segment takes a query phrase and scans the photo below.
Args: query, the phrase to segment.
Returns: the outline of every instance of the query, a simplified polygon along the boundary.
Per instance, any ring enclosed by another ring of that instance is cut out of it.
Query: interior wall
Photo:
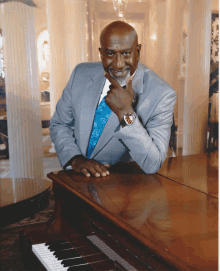
[[[91,26],[92,36],[92,61],[100,61],[100,58],[98,49],[100,46],[99,37],[102,30],[105,26],[114,21],[119,20],[114,10],[112,1],[102,1],[96,0],[94,1],[89,1],[90,9]],[[140,3],[137,5],[129,0],[128,5],[126,12],[126,18],[127,22],[131,24],[136,30],[138,34],[139,43],[143,44],[144,28],[144,14],[143,10],[146,10],[147,3]],[[141,61],[144,65],[146,62],[142,53],[141,56]]]
[[[125,14],[125,20],[134,27],[138,33],[139,41],[142,45],[140,62],[144,64],[155,72],[170,84],[178,94],[180,93],[181,83],[178,78],[180,74],[181,54],[181,43],[182,23],[184,12],[187,8],[187,0],[150,0],[141,2],[133,0],[129,0]],[[92,35],[91,50],[92,54],[91,61],[99,61],[100,59],[98,48],[100,46],[99,41],[99,37],[102,29],[108,24],[118,19],[113,7],[112,1],[105,1],[96,0],[92,1],[89,1],[90,9],[91,27]],[[175,121],[178,126],[178,100],[174,108]]]
[[[42,31],[48,27],[47,22],[47,13],[46,4],[46,0],[40,0],[42,1],[37,0],[39,1],[35,1],[37,5],[36,11],[35,22],[35,27],[36,41],[37,39],[37,38]]]
[[[187,12],[187,0],[142,0],[142,3],[137,0],[129,0],[125,14],[126,21],[134,26],[138,33],[139,41],[142,45],[141,56],[141,62],[150,68],[171,85],[177,93],[178,97],[174,112],[176,125],[182,130],[183,121],[185,77],[181,73],[183,68],[182,64],[182,35],[183,29],[188,27],[186,19]],[[64,13],[61,15],[61,10],[57,9],[57,16],[54,17],[58,30],[63,27],[61,32],[56,32],[60,34],[57,40],[62,39],[62,46],[65,52],[58,68],[63,75],[65,74],[63,82],[67,81],[72,70],[78,62],[89,61],[99,61],[100,59],[98,48],[100,47],[99,38],[101,30],[112,21],[119,20],[113,8],[112,0],[74,0],[64,0],[62,3],[64,7]],[[42,29],[45,24],[45,8],[38,17],[37,29]],[[218,0],[212,0],[212,11],[218,11]],[[57,100],[61,94],[63,87],[57,94]],[[38,0],[43,2],[46,0]],[[202,12],[199,16],[203,16]],[[57,57],[60,57],[60,52]]]
[[[134,0],[129,0],[125,14],[126,21],[134,26],[138,34],[139,41],[142,45],[141,56],[140,61],[154,71],[171,85],[179,95],[181,89],[181,83],[178,79],[180,71],[181,37],[182,19],[186,6],[186,0],[152,0],[139,2]],[[65,42],[65,60],[68,77],[75,65],[81,61],[100,61],[98,48],[100,47],[99,38],[101,30],[112,21],[119,20],[114,10],[112,1],[91,0],[85,1],[71,1],[63,0],[65,16],[62,15],[64,23],[64,28],[62,38]],[[46,6],[43,0],[39,0],[36,19],[36,29],[38,34],[46,27],[47,23]],[[178,123],[178,100],[174,112],[177,125]],[[88,32],[87,36],[82,34]],[[76,49],[80,47],[80,52]],[[57,20],[61,20],[58,16]]]

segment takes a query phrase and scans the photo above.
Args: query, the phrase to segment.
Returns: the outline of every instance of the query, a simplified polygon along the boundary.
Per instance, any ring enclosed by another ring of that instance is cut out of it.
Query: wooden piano
[[[25,259],[33,264],[37,257],[46,270],[135,270],[156,270],[161,271],[184,270],[195,271],[204,270],[213,271],[218,269],[218,153],[172,158],[166,161],[158,174],[147,175],[134,163],[112,165],[110,176],[98,178],[91,177],[87,178],[72,171],[61,171],[48,174],[49,178],[53,180],[53,188],[56,201],[55,206],[54,216],[45,228],[34,233],[28,230],[20,236],[20,245]],[[34,270],[44,270],[38,268]]]

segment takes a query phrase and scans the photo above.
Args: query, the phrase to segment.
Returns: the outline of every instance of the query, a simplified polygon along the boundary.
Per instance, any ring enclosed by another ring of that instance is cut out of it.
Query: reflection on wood
[[[51,184],[49,182],[42,179],[30,178],[2,178],[0,181],[0,207],[2,207],[25,200],[29,198],[33,197],[49,188]]]
[[[193,188],[202,192],[213,196],[217,198],[218,196],[218,151],[213,153],[207,153],[198,155],[184,156],[175,157],[169,158],[165,161],[158,173],[163,176],[171,179]]]
[[[135,164],[121,165],[114,166],[109,176],[98,178],[91,177],[87,178],[72,171],[61,171],[56,174],[52,173],[48,175],[57,185],[74,194],[88,203],[98,212],[112,221],[126,232],[130,234],[143,244],[147,246],[181,270],[217,270],[218,260],[217,246],[218,226],[217,212],[218,206],[217,191],[212,184],[217,178],[217,171],[208,174],[210,167],[216,168],[216,156],[209,158],[204,155],[198,155],[190,157],[178,157],[173,159],[171,168],[169,172],[163,171],[170,174],[176,174],[177,178],[172,180],[159,175],[145,175]],[[94,194],[89,192],[88,185],[92,186],[98,197],[98,203],[95,199]],[[186,172],[187,164],[191,165]],[[125,173],[127,168],[131,173]],[[204,168],[204,163],[208,166]],[[204,172],[204,176],[200,174]]]

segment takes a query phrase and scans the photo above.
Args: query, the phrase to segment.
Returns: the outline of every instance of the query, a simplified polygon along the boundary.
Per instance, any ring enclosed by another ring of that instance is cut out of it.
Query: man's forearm
[[[172,123],[173,119],[173,107],[175,103],[176,98],[176,94],[173,92],[169,92],[162,98],[161,102],[165,106],[158,105],[151,117],[147,120],[146,124],[142,124],[142,122],[137,117],[134,123],[119,130],[116,136],[127,148],[133,160],[148,174],[156,173],[160,168],[162,164],[166,158],[168,149]],[[139,118],[144,120],[144,115]],[[141,114],[141,112],[137,112],[137,114]]]

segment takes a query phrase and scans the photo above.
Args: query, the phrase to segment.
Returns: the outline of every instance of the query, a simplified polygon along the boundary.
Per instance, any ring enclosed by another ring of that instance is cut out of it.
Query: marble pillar
[[[54,114],[58,100],[59,100],[73,70],[77,64],[88,61],[88,19],[87,15],[88,11],[87,0],[80,0],[72,1],[66,0],[62,1],[58,0],[47,0],[47,5],[48,27],[50,38],[50,58],[51,64],[50,83],[51,105],[51,117]],[[56,151],[52,142],[52,148],[48,151],[52,153]]]
[[[143,50],[143,55],[145,55],[146,59],[146,63],[142,63],[145,64],[151,69],[157,73],[157,69],[156,64],[158,60],[158,30],[157,13],[157,9],[156,2],[157,1],[153,0],[148,1],[148,2],[145,19],[144,22],[145,29],[144,34],[144,42],[142,50]]]
[[[210,63],[210,48],[211,26],[211,0],[188,0],[188,34],[186,54],[186,77],[184,95],[183,131],[183,155],[188,155],[197,154],[205,152],[207,144],[208,113],[209,93]]]
[[[53,115],[58,101],[62,94],[62,92],[68,81],[72,72],[76,65],[82,62],[88,61],[87,39],[88,33],[86,33],[87,29],[87,0],[66,1],[68,0],[61,1],[59,0],[47,0],[48,20],[48,27],[50,38],[50,50],[51,72],[50,76],[51,90],[51,115]]]
[[[7,118],[9,142],[10,168],[10,177],[43,177],[42,137],[40,107],[40,95],[38,81],[35,36],[35,28],[34,24],[35,8],[23,3],[11,1],[1,4],[2,26],[4,42],[3,46],[4,50],[5,72],[6,91],[7,111]]]

